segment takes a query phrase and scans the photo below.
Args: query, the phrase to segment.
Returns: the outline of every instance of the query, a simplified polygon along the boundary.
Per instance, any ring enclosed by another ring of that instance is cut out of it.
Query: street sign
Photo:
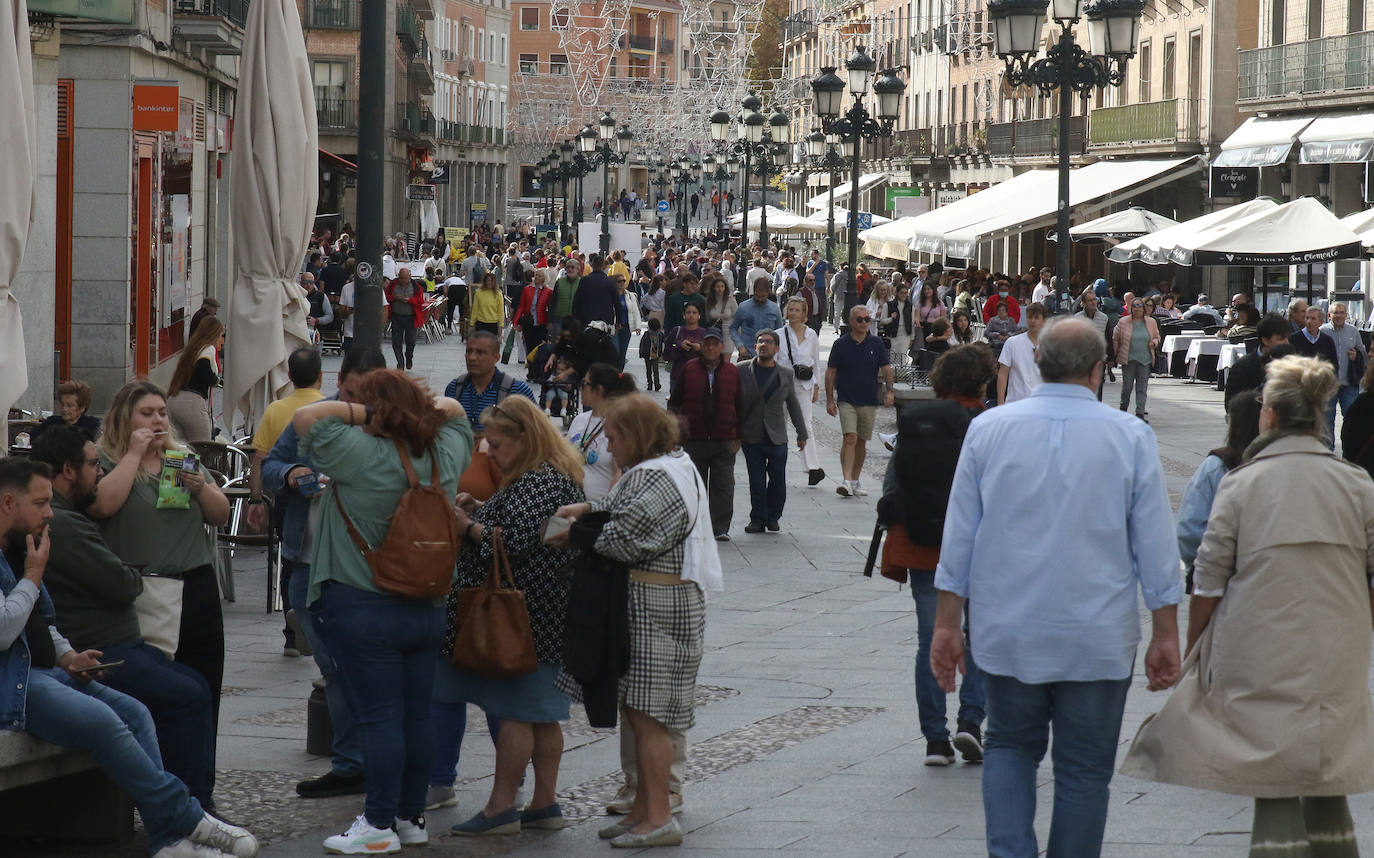
[[[408,184],[406,187],[406,199],[409,201],[434,201],[437,199],[435,186],[426,184]]]
[[[669,210],[669,202],[665,199],[657,201],[657,210],[659,214],[666,214]]]
[[[436,164],[430,174],[429,183],[435,185],[448,185],[450,182],[450,176],[449,169],[444,165],[440,164]]]
[[[555,223],[537,224],[535,230],[535,236],[542,237],[552,235],[556,237],[560,232],[559,225]]]
[[[872,228],[872,213],[868,212],[857,212],[858,224],[858,228],[863,230]],[[847,229],[849,225],[849,214],[846,212],[845,223]]]
[[[1259,188],[1259,167],[1214,167],[1209,170],[1210,186],[1210,196],[1214,198],[1226,198],[1251,199],[1257,196]]]
[[[965,198],[967,195],[967,191],[963,189],[943,189],[936,192],[937,207],[942,207],[953,203]]]
[[[470,208],[470,220],[473,222],[486,222],[487,218],[488,210],[487,204],[479,204],[473,203]]]

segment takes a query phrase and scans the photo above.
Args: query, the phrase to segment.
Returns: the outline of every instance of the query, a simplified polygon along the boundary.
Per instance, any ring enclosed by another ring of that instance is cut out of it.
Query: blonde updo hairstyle
[[[1325,441],[1331,428],[1326,425],[1325,410],[1327,404],[1337,391],[1338,385],[1334,370],[1328,362],[1318,358],[1292,355],[1268,363],[1263,391],[1263,405],[1274,412],[1278,421],[1276,430],[1288,434],[1310,434]]]

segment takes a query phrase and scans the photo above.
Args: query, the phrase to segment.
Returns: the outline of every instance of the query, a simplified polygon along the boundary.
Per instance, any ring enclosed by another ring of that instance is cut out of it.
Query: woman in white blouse
[[[776,331],[781,344],[776,360],[782,372],[792,374],[797,396],[809,433],[811,433],[813,404],[817,401],[819,390],[818,382],[820,377],[818,335],[806,326],[807,310],[805,299],[797,295],[788,299],[783,310],[787,324]],[[803,451],[803,459],[808,472],[808,485],[815,486],[825,478],[825,472],[821,467],[818,450],[819,445],[807,444]],[[793,367],[801,368],[801,374],[809,376],[804,380],[798,377]]]

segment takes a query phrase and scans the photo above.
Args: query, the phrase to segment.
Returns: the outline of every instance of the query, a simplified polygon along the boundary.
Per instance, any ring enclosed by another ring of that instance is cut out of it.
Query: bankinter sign
[[[156,82],[147,81],[133,83],[132,108],[132,128],[136,131],[176,132],[178,128],[179,112],[179,90],[176,82]]]

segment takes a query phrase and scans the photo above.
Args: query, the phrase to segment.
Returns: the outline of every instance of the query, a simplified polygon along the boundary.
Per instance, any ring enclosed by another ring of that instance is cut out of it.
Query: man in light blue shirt
[[[963,668],[964,642],[960,626],[967,598],[974,660],[983,673],[988,715],[983,790],[989,856],[997,858],[1032,858],[1039,853],[1034,830],[1036,774],[1054,724],[1055,801],[1047,853],[1050,858],[1082,858],[1100,853],[1121,722],[1139,640],[1138,591],[1153,616],[1153,636],[1144,661],[1151,691],[1176,683],[1180,664],[1176,609],[1183,593],[1171,513],[1155,438],[1149,426],[1095,400],[1104,365],[1103,339],[1095,326],[1085,319],[1060,318],[1045,324],[1037,358],[1043,382],[1028,398],[987,412],[973,420],[962,448],[950,496],[935,586],[940,590],[931,660],[937,679],[952,692],[956,666]],[[1036,514],[1055,498],[1069,498],[1082,515],[1054,516]]]
[[[729,327],[731,340],[738,345],[738,360],[745,360],[755,357],[754,345],[757,334],[762,330],[775,330],[783,325],[781,313],[777,303],[771,300],[769,281],[760,277],[752,282],[753,298],[739,305]]]

